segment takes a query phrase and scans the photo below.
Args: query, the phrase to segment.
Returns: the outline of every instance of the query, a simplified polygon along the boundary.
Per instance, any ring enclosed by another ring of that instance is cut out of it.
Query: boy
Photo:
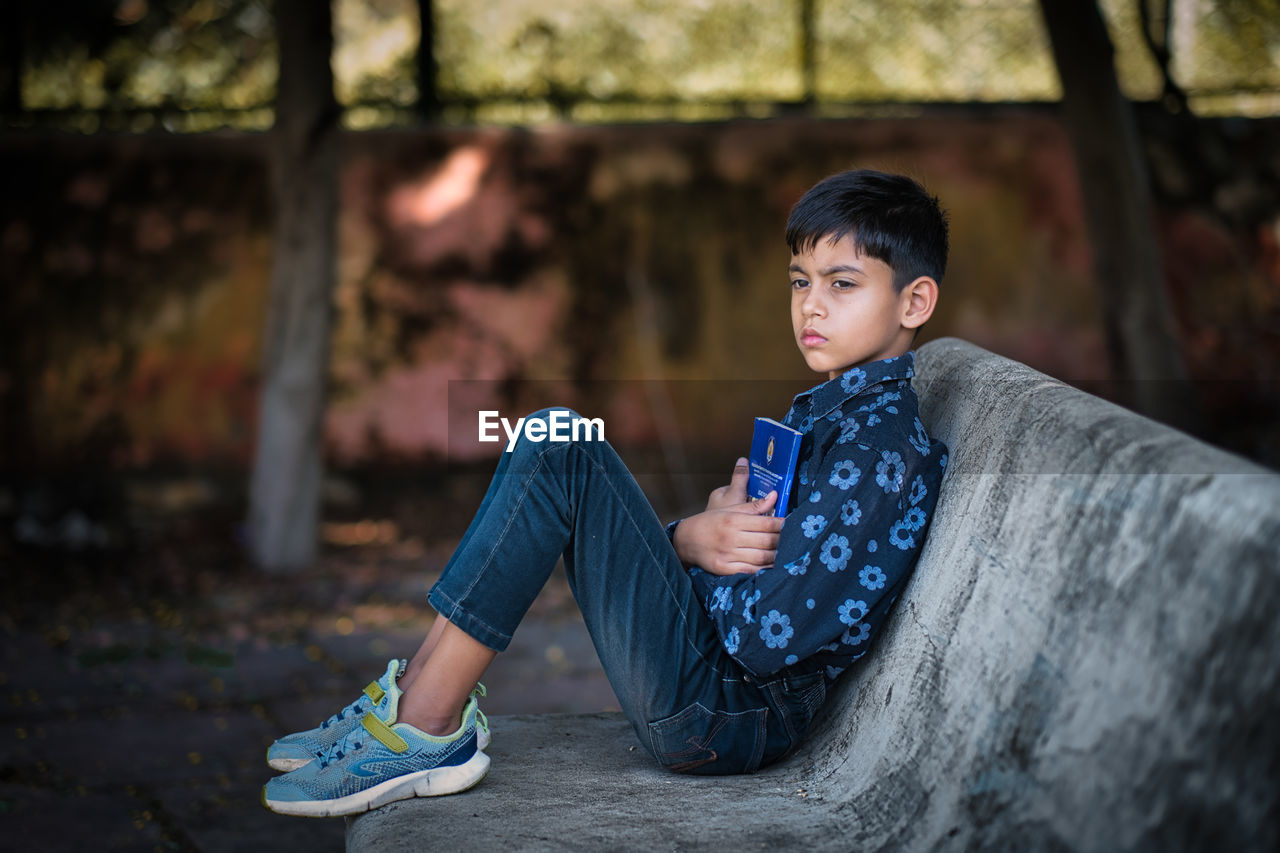
[[[729,484],[711,493],[705,511],[663,527],[617,454],[604,441],[521,442],[503,456],[479,511],[428,598],[440,615],[412,661],[396,662],[356,701],[317,728],[275,742],[267,755],[273,767],[290,771],[265,785],[263,803],[277,812],[317,816],[350,814],[408,797],[452,793],[474,785],[487,773],[487,723],[478,708],[480,676],[511,635],[560,557],[610,683],[644,748],[674,771],[713,774],[751,772],[798,747],[835,676],[863,654],[916,564],[946,462],[945,448],[925,433],[911,385],[914,334],[934,310],[947,256],[947,223],[937,201],[908,178],[861,169],[825,178],[797,203],[788,220],[792,330],[807,364],[828,380],[796,397],[784,422],[804,433],[797,473],[797,505],[784,520],[771,515],[777,494],[746,501],[747,460],[739,459]]]

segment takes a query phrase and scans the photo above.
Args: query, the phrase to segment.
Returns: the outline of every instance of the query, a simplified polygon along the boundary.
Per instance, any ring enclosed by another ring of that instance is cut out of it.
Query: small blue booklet
[[[795,474],[802,437],[801,433],[770,418],[756,417],[749,461],[748,499],[762,498],[775,489],[779,493],[773,514],[779,518],[786,515],[791,489]]]

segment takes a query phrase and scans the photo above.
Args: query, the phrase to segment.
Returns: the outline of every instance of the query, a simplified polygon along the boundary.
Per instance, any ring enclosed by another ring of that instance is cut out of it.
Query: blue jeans
[[[503,454],[480,508],[428,598],[436,611],[487,647],[502,651],[562,554],[568,579],[609,681],[641,744],[663,765],[675,771],[708,774],[751,772],[786,755],[800,743],[826,693],[822,672],[757,679],[746,674],[727,654],[660,522],[644,494],[613,448],[603,439],[536,443],[523,436],[511,452]],[[546,408],[529,417],[546,417]]]

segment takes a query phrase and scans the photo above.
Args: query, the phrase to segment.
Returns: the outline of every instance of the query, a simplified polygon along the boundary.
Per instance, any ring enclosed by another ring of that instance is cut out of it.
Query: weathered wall
[[[332,461],[352,466],[462,456],[493,447],[460,446],[441,404],[452,380],[492,381],[482,392],[504,409],[535,408],[547,400],[520,398],[535,379],[557,384],[547,395],[585,408],[593,381],[660,376],[669,379],[776,379],[800,388],[811,381],[789,337],[781,228],[790,204],[814,181],[834,170],[860,165],[908,171],[938,192],[952,215],[954,246],[941,307],[925,336],[959,335],[1059,376],[1088,381],[1106,377],[1074,169],[1061,129],[1046,113],[1006,111],[887,120],[731,122],[710,124],[364,133],[346,136],[339,232],[339,274],[328,435]],[[0,409],[5,413],[0,465],[125,467],[243,465],[252,446],[271,234],[259,141],[252,137],[30,139],[0,138],[0,167],[9,190],[0,201]],[[1237,426],[1267,414],[1257,383],[1272,382],[1280,354],[1265,330],[1280,310],[1280,274],[1270,230],[1246,248],[1203,216],[1181,213],[1162,222],[1191,365]],[[786,400],[760,399],[744,409],[723,409],[723,425],[692,421],[700,431],[786,410]],[[634,389],[598,405],[622,427],[648,402]],[[705,418],[704,391],[690,390],[686,407]],[[637,281],[652,298],[652,311],[637,311]]]

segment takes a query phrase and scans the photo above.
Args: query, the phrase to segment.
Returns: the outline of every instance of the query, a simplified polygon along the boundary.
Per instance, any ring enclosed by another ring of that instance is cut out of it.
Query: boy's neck
[[[828,371],[828,380],[832,380],[855,368],[864,368],[872,364],[900,357],[911,351],[911,347],[909,345],[898,351],[895,350],[892,354],[886,355],[878,359],[849,365],[837,370]]]

